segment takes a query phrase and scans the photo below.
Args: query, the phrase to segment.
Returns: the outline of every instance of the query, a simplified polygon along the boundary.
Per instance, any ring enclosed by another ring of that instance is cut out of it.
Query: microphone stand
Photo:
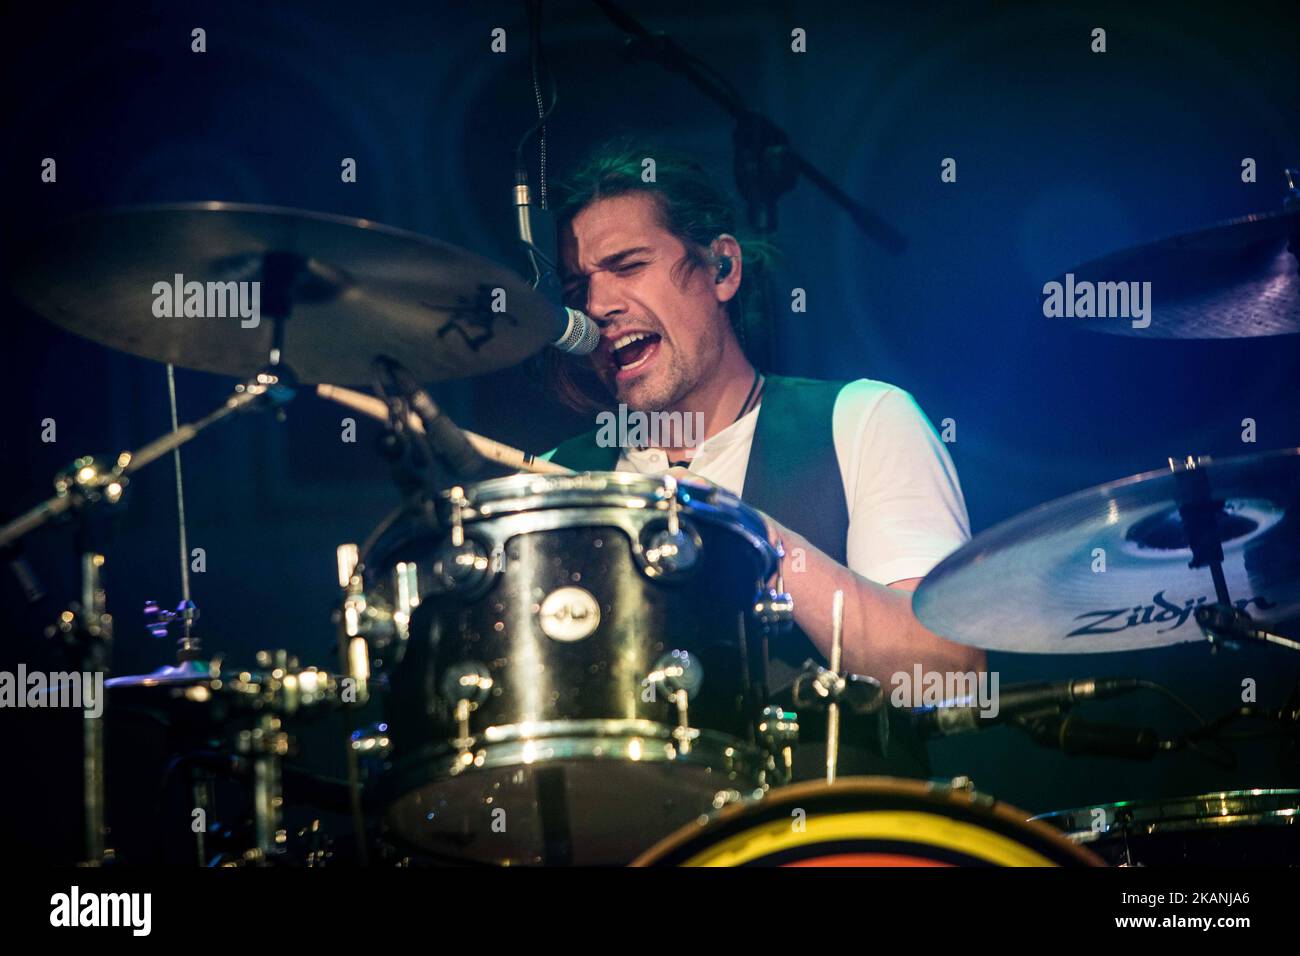
[[[781,196],[791,190],[801,174],[847,214],[861,233],[894,256],[906,249],[906,238],[895,228],[837,186],[792,145],[787,134],[762,113],[749,107],[736,89],[721,76],[662,32],[653,32],[609,0],[594,0],[596,6],[627,38],[626,48],[632,56],[647,59],[683,76],[736,121],[733,140],[735,151],[734,167],[738,189],[746,203],[748,223],[764,240],[773,235],[777,225],[777,203]],[[772,299],[770,268],[747,269],[759,288],[760,310],[746,337],[751,356],[762,369],[772,370],[775,356],[771,303]]]

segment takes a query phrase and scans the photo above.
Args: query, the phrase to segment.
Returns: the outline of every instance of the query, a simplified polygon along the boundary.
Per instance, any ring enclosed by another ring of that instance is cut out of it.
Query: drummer
[[[770,678],[774,689],[791,681],[797,667],[809,656],[824,664],[831,650],[831,594],[844,590],[843,667],[876,677],[889,692],[895,674],[980,672],[986,665],[983,651],[946,640],[924,628],[911,611],[911,593],[933,566],[970,538],[969,522],[957,474],[943,442],[908,392],[881,381],[826,382],[761,374],[741,346],[743,310],[755,291],[745,284],[747,258],[767,251],[759,244],[741,245],[732,208],[694,159],[621,141],[597,149],[561,187],[558,219],[567,305],[587,311],[603,336],[586,369],[567,359],[551,359],[554,385],[565,402],[588,412],[613,409],[700,416],[703,440],[690,447],[618,447],[601,440],[610,430],[596,429],[562,443],[549,457],[575,470],[619,470],[686,475],[726,488],[763,512],[786,551],[784,584],[794,599],[796,633],[773,650]]]

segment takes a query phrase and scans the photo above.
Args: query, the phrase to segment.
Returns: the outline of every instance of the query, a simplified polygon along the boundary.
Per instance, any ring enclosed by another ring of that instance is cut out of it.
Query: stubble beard
[[[637,380],[626,386],[611,388],[617,401],[627,405],[630,410],[646,413],[674,411],[697,388],[707,375],[709,363],[701,358],[705,355],[712,355],[720,359],[725,345],[721,329],[714,328],[706,340],[700,344],[700,354],[688,358],[673,348],[671,364],[664,354],[668,343],[661,330],[660,354],[655,361],[663,366],[656,370],[661,380],[653,384]]]
[[[630,410],[647,413],[668,411],[689,393],[692,383],[687,380],[687,374],[679,362],[675,362],[657,370],[660,374],[661,381],[652,384],[638,381],[631,383],[630,387],[619,389],[617,397],[619,401],[626,404]]]

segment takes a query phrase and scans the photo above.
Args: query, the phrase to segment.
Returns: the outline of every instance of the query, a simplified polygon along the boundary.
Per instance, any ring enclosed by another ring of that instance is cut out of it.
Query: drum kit
[[[268,650],[247,670],[233,670],[201,645],[187,576],[177,609],[145,608],[152,633],[176,637],[177,660],[155,672],[107,679],[107,713],[149,713],[176,729],[174,770],[187,773],[195,808],[216,815],[214,782],[235,779],[253,810],[241,848],[212,850],[213,826],[178,829],[199,865],[446,864],[558,864],[875,866],[1151,864],[1300,859],[1300,790],[1245,791],[1029,815],[978,792],[963,778],[942,784],[885,777],[834,778],[842,707],[865,713],[890,706],[877,682],[807,662],[798,707],[825,710],[830,782],[794,780],[792,754],[801,741],[798,713],[777,704],[767,674],[768,639],[791,624],[793,603],[781,585],[783,555],[760,515],[729,492],[695,481],[624,473],[575,473],[453,426],[412,383],[466,377],[506,368],[540,351],[552,336],[552,306],[513,272],[446,244],[370,222],[296,211],[211,202],[135,208],[82,217],[49,230],[14,274],[14,291],[36,314],[97,343],[173,366],[241,377],[225,402],[203,419],[180,425],[161,438],[109,461],[84,456],[56,478],[55,495],[0,528],[2,550],[57,518],[76,523],[82,592],[51,627],[85,671],[109,672],[113,631],[103,586],[102,517],[123,504],[132,475],[171,452],[180,478],[179,448],[237,412],[279,408],[308,383],[319,397],[387,422],[385,445],[407,503],[362,542],[338,547],[337,662],[324,670]],[[1300,615],[1300,448],[1222,460],[1191,458],[1049,502],[983,532],[936,567],[914,595],[915,614],[936,634],[983,648],[1036,653],[1109,653],[1194,640],[1300,650],[1280,627]],[[1159,301],[1190,304],[1156,316],[1160,335],[1211,336],[1300,333],[1300,288],[1295,257],[1300,213],[1291,208],[1110,257],[1108,274],[1157,275]],[[1013,720],[1066,750],[1120,754],[1126,744],[1060,715],[1070,701],[1101,693],[1087,681],[1020,696]],[[84,718],[85,864],[112,861],[106,826],[104,720]],[[346,782],[316,776],[297,762],[304,723],[342,714]],[[298,802],[351,814],[352,851],[310,827],[306,850],[290,839],[285,808]],[[1148,755],[1207,739],[1233,718],[1265,719],[1295,747],[1300,728],[1300,690],[1283,709],[1234,715],[1178,740],[1149,742]],[[188,308],[191,282],[201,291],[258,282],[260,316]],[[160,320],[156,287],[175,278],[176,307]],[[510,474],[455,473],[468,458]],[[342,387],[375,383],[379,398]],[[1107,572],[1088,573],[1100,548]]]

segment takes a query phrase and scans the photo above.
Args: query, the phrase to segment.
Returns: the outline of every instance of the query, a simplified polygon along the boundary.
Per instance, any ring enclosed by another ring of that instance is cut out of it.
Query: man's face
[[[598,200],[580,211],[561,240],[566,299],[571,307],[582,309],[602,326],[602,342],[591,358],[596,372],[616,399],[639,411],[660,411],[676,406],[704,380],[723,352],[726,323],[724,308],[706,269],[679,272],[687,284],[679,285],[671,273],[687,252],[683,243],[660,225],[654,198],[635,193]]]

